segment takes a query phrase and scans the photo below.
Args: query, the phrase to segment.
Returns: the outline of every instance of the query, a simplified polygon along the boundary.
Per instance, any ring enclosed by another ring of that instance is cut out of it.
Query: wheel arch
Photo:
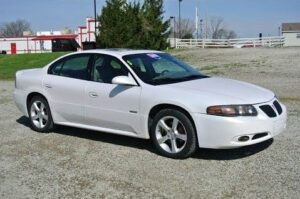
[[[149,132],[153,119],[158,112],[164,109],[174,109],[179,111],[185,114],[189,119],[192,123],[194,129],[196,133],[196,137],[197,135],[197,129],[193,118],[191,114],[184,108],[183,108],[180,106],[168,103],[161,103],[163,104],[158,104],[152,107],[149,112],[148,117],[148,130]]]
[[[27,113],[28,111],[28,107],[31,100],[34,96],[39,96],[45,99],[47,101],[48,105],[49,103],[46,97],[42,94],[38,92],[32,92],[28,94],[26,99],[26,103]]]

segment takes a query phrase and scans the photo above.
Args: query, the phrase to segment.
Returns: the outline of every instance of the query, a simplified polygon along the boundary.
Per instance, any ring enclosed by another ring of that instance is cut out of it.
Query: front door
[[[93,126],[117,131],[121,134],[132,135],[137,135],[140,130],[140,121],[139,110],[141,87],[139,86],[125,86],[112,84],[112,79],[117,76],[125,75],[126,76],[130,75],[128,70],[117,58],[107,55],[95,54],[93,65],[92,63],[91,81],[86,84],[85,93],[85,115],[87,124]]]

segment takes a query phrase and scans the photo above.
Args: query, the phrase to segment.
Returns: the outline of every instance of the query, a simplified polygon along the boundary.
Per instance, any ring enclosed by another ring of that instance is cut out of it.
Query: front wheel
[[[54,129],[54,125],[52,117],[49,106],[47,102],[43,97],[39,96],[34,96],[31,100],[28,107],[28,113],[32,129],[39,132],[49,132]]]
[[[172,158],[181,159],[189,157],[196,149],[197,145],[196,143],[197,141],[195,130],[189,118],[183,113],[177,110],[169,109],[164,109],[159,112],[154,118],[151,126],[150,131],[151,138],[156,148],[161,155]]]

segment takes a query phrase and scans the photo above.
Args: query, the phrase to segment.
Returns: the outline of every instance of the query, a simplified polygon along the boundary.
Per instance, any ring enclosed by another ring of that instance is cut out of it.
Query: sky
[[[260,32],[265,36],[274,36],[278,35],[278,28],[282,22],[300,22],[300,0],[183,0],[181,4],[181,14],[182,18],[189,18],[194,20],[195,16],[195,11],[196,5],[199,9],[199,17],[204,19],[206,15],[207,17],[214,16],[223,18],[227,28],[234,30],[238,35],[238,37],[257,37]],[[33,31],[61,30],[66,27],[74,29],[81,25],[84,25],[85,18],[89,16],[93,16],[93,0],[0,0],[0,24],[7,22],[14,21],[18,19],[23,19],[30,22]],[[178,17],[178,0],[164,0],[165,20],[172,16]],[[105,0],[97,0],[97,13],[100,14],[102,6],[105,5]]]

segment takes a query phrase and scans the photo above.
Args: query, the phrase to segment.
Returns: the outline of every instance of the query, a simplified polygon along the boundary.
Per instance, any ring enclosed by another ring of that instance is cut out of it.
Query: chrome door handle
[[[98,94],[94,92],[89,92],[89,96],[93,98],[98,97]]]
[[[53,87],[49,84],[48,84],[43,85],[47,88],[51,88]]]

